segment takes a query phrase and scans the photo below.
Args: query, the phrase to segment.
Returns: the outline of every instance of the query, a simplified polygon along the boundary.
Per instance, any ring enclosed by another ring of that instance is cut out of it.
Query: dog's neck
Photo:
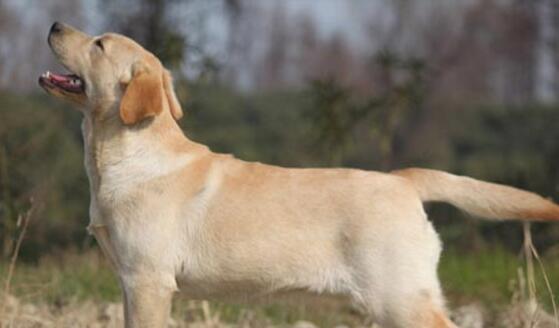
[[[186,137],[168,110],[163,113],[132,126],[125,126],[117,115],[113,117],[96,118],[92,115],[85,115],[82,125],[82,131],[84,142],[84,162],[90,184],[91,202],[90,212],[91,224],[99,224],[100,214],[94,212],[98,211],[98,202],[102,199],[110,198],[129,191],[146,181],[169,174],[184,167],[195,158],[201,156],[209,151],[207,147],[191,141]]]

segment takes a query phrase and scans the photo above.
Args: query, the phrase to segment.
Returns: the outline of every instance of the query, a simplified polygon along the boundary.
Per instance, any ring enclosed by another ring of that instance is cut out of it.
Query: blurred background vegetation
[[[350,0],[262,0],[162,0],[30,1],[0,0],[0,252],[5,260],[12,252],[18,231],[17,220],[33,198],[39,207],[33,216],[19,258],[33,267],[58,254],[87,252],[95,243],[84,231],[88,221],[88,183],[84,172],[79,113],[69,105],[46,96],[35,81],[44,70],[62,69],[55,63],[45,40],[52,21],[64,21],[93,34],[111,30],[129,35],[155,54],[174,72],[177,92],[186,114],[180,123],[187,136],[219,152],[233,153],[240,158],[287,166],[341,166],[377,170],[388,170],[411,166],[435,168],[528,189],[559,200],[559,6],[554,0],[476,0],[462,1]],[[443,257],[442,279],[452,295],[494,299],[489,289],[504,297],[509,279],[515,278],[514,264],[522,244],[521,224],[477,221],[446,205],[430,205],[428,210],[450,251]],[[555,269],[559,256],[559,224],[534,224],[534,242]],[[491,257],[505,259],[497,263]]]

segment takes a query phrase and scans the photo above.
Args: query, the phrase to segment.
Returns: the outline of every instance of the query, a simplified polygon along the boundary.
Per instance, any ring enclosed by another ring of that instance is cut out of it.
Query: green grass
[[[439,274],[446,295],[452,302],[460,304],[477,301],[491,307],[510,303],[514,291],[518,289],[518,269],[525,271],[523,260],[518,256],[500,248],[485,249],[474,254],[462,254],[453,250],[444,250],[439,268]],[[555,256],[543,257],[543,263],[555,297],[555,302],[559,303],[559,259]],[[538,300],[547,306],[551,306],[551,300],[539,265],[535,262],[535,274]]]
[[[49,256],[35,264],[17,263],[11,285],[12,293],[23,299],[35,302],[42,302],[62,304],[72,301],[82,301],[87,299],[94,301],[117,301],[120,296],[120,290],[115,276],[96,252],[92,252],[84,254],[68,253],[58,256]],[[8,263],[0,261],[0,276],[5,278],[8,267]]]
[[[96,252],[80,254],[66,252],[60,257],[51,256],[42,260],[37,264],[18,263],[12,283],[12,292],[22,300],[60,305],[83,300],[100,301],[120,301],[121,294],[116,278],[107,265],[106,261]],[[445,250],[441,259],[439,271],[444,290],[452,306],[473,302],[480,302],[490,309],[496,309],[510,303],[517,277],[517,270],[523,263],[516,255],[498,248],[478,252],[465,254],[452,250]],[[246,315],[246,308],[250,307],[252,315],[261,322],[284,323],[292,323],[303,318],[314,322],[322,326],[331,326],[343,323],[352,325],[363,319],[351,307],[343,303],[326,300],[304,305],[288,302],[244,306],[218,303],[211,303],[211,313],[218,313],[223,321],[236,322]],[[548,256],[543,261],[555,294],[559,296],[559,260]],[[179,318],[192,317],[203,317],[200,309],[192,309],[184,299],[176,298],[174,315]],[[540,302],[549,306],[550,300],[540,271],[537,266],[536,272],[538,295]],[[6,277],[7,262],[0,262],[0,277]]]

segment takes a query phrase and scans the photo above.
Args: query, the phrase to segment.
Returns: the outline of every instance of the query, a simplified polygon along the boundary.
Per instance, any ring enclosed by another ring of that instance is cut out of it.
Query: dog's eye
[[[97,39],[95,42],[95,45],[101,49],[103,51],[104,51],[104,47],[101,39]]]

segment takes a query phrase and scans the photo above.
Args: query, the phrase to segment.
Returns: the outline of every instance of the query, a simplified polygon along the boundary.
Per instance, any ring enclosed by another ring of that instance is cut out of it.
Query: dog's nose
[[[53,34],[58,33],[61,31],[62,31],[62,24],[58,22],[56,22],[51,26],[49,34]]]

